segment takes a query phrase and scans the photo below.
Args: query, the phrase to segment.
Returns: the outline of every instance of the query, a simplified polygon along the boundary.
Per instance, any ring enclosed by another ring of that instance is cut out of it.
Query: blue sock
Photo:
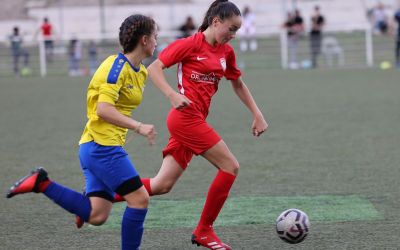
[[[121,239],[122,246],[121,250],[138,250],[141,243],[144,227],[143,226],[145,218],[147,212],[147,208],[143,209],[132,208],[126,207],[122,220]]]
[[[79,216],[86,222],[89,220],[91,209],[91,204],[89,198],[80,193],[58,184],[52,181],[51,183],[43,193],[57,204],[69,212]]]

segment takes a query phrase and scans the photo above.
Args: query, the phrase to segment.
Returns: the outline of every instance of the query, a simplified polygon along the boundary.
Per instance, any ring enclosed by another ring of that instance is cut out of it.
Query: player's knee
[[[240,167],[240,166],[239,162],[236,160],[235,160],[232,165],[232,170],[234,175],[238,175]]]
[[[97,213],[99,214],[94,214],[90,216],[89,222],[91,225],[98,226],[102,225],[107,221],[108,217],[108,213]]]
[[[221,164],[220,168],[226,172],[230,173],[234,175],[238,175],[240,167],[239,162],[234,158],[228,160],[222,164]]]
[[[140,189],[132,193],[125,196],[123,197],[126,199],[128,207],[141,208],[147,208],[150,200],[149,195],[145,189],[143,188]]]
[[[172,181],[167,178],[159,177],[161,176],[156,176],[153,180],[151,184],[152,184],[152,194],[155,195],[160,195],[168,193],[171,191],[175,183],[175,179],[174,181]]]
[[[171,183],[167,182],[162,185],[162,186],[159,190],[159,194],[164,194],[169,193],[172,189],[174,183]]]
[[[147,208],[149,204],[150,198],[148,192],[147,194],[147,190],[144,195],[140,196],[139,201],[139,206],[142,208]]]

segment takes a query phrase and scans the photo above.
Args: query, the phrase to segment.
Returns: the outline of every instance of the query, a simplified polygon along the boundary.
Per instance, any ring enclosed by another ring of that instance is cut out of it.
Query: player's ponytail
[[[240,11],[234,3],[230,2],[227,0],[215,0],[210,6],[207,12],[206,13],[202,23],[198,30],[198,31],[202,32],[206,30],[212,22],[214,18],[215,17],[219,17],[222,21],[233,16],[233,15],[238,16],[242,15]]]
[[[156,26],[155,22],[152,18],[139,14],[135,14],[137,15],[132,15],[127,18],[123,22],[120,27],[119,38],[120,44],[123,50],[123,53],[128,53],[134,50],[138,44],[140,38],[144,35],[151,35],[154,30],[155,30]]]

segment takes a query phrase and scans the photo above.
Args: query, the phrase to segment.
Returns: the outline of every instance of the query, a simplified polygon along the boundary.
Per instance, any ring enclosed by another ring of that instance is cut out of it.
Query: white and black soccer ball
[[[281,213],[278,217],[276,221],[276,231],[279,237],[284,241],[291,244],[296,244],[301,242],[305,239],[308,234],[310,225],[308,217],[306,213],[298,209],[291,208]]]

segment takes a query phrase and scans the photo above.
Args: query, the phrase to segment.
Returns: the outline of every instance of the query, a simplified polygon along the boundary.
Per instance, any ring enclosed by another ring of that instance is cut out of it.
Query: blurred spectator
[[[90,74],[93,75],[97,69],[98,65],[98,60],[97,56],[98,56],[97,46],[95,42],[94,41],[90,41],[88,47],[88,54],[89,66]]]
[[[387,14],[386,14],[384,5],[382,3],[378,3],[378,5],[372,10],[371,15],[372,22],[376,31],[382,34],[386,34],[388,30],[388,19]]]
[[[28,66],[29,64],[29,54],[27,50],[26,50],[22,47],[23,39],[21,35],[18,27],[14,27],[12,35],[9,36],[10,46],[13,59],[13,70],[16,76],[29,74],[30,70]],[[19,62],[21,57],[23,57],[23,64],[24,66],[20,72]]]
[[[69,43],[69,50],[68,48],[69,56],[69,75],[72,76],[77,76],[81,75],[80,68],[80,64],[82,53],[81,42],[76,38],[72,38]]]
[[[287,19],[283,26],[287,29],[288,42],[289,52],[289,68],[293,69],[297,69],[299,67],[297,55],[298,49],[298,42],[304,30],[304,26],[303,19],[301,16],[300,11],[296,9],[294,13],[288,12],[287,17]]]
[[[395,56],[396,60],[396,67],[399,68],[400,68],[400,9],[398,9],[395,13],[394,18],[397,24],[396,44]]]
[[[50,62],[54,61],[53,60],[53,54],[54,44],[53,40],[54,32],[52,24],[50,23],[48,18],[46,17],[45,17],[41,26],[40,29],[44,43],[47,61]]]
[[[243,11],[242,14],[243,19],[242,20],[242,26],[240,30],[239,29],[240,39],[240,47],[241,51],[247,51],[250,47],[250,50],[254,51],[257,50],[258,44],[257,46],[257,41],[255,35],[256,31],[255,22],[255,14],[252,13],[249,6],[246,6]]]
[[[314,11],[314,13],[311,18],[311,22],[310,41],[310,45],[311,57],[312,67],[315,68],[317,67],[317,58],[319,55],[321,50],[322,32],[323,27],[325,23],[325,21],[324,17],[320,14],[320,10],[319,6],[315,6]]]
[[[181,31],[182,32],[180,38],[184,38],[190,36],[196,31],[196,27],[194,23],[193,18],[190,16],[188,16],[185,22],[182,26],[179,27],[179,31]]]

